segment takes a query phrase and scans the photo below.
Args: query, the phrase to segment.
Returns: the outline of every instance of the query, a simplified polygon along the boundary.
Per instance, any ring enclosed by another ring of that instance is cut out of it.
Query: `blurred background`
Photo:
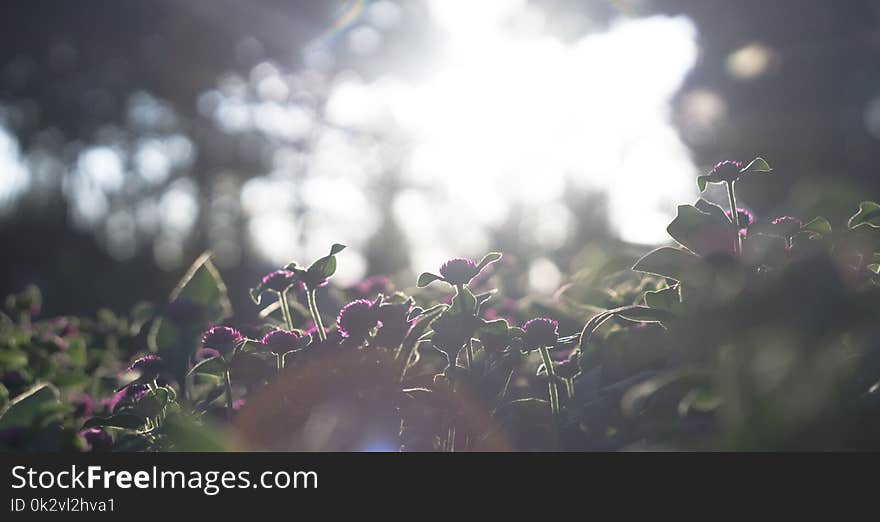
[[[841,225],[861,200],[880,198],[880,3],[870,0],[325,0],[95,0],[75,2],[24,0],[4,2],[0,55],[0,296],[36,282],[43,291],[48,313],[84,313],[102,306],[123,309],[142,299],[162,300],[188,264],[204,250],[211,249],[237,304],[262,273],[294,259],[305,264],[325,254],[332,242],[346,243],[335,281],[345,286],[371,274],[390,274],[404,287],[447,258],[503,250],[523,274],[520,292],[549,296],[598,249],[663,243],[676,206],[698,198],[694,177],[719,160],[764,157],[777,169],[770,177],[740,184],[741,201],[760,217],[822,214]]]

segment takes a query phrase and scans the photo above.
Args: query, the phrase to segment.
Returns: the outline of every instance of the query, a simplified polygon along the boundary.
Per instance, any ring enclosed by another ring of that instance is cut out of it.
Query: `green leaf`
[[[852,229],[861,225],[866,225],[872,228],[880,228],[880,205],[872,201],[865,201],[861,203],[860,202],[859,211],[848,220],[848,228]]]
[[[649,291],[645,293],[645,301],[646,305],[652,308],[667,311],[673,313],[677,313],[681,307],[681,302],[680,287],[677,285],[656,291]]]
[[[702,175],[697,177],[696,181],[700,192],[705,191],[707,184],[711,182],[716,182],[710,176],[706,175]]]
[[[331,255],[319,259],[316,261],[308,268],[307,273],[313,278],[322,279],[326,279],[332,276],[335,272],[337,268],[337,262],[335,256]]]
[[[58,390],[52,384],[40,384],[14,398],[0,415],[0,430],[18,426],[29,427],[46,412],[60,405]]]
[[[499,260],[502,258],[502,254],[499,252],[490,252],[484,256],[477,266],[477,272],[482,271],[486,266]]]
[[[817,217],[812,220],[804,225],[803,224],[802,230],[813,232],[817,234],[824,235],[828,235],[832,233],[832,229],[829,221],[823,217]]]
[[[767,161],[760,157],[758,157],[753,160],[745,167],[740,171],[744,173],[753,172],[770,172],[773,170],[767,162]]]
[[[420,274],[418,279],[417,286],[421,288],[421,287],[425,287],[435,281],[444,279],[440,276],[427,272]]]
[[[501,336],[508,335],[509,325],[505,319],[497,319],[490,321],[483,321],[481,325],[477,330],[477,336],[484,334]]]
[[[16,349],[4,349],[0,351],[0,368],[6,371],[18,370],[24,368],[28,365],[28,357],[26,353]]]
[[[647,273],[669,278],[679,281],[685,280],[687,273],[701,262],[699,257],[691,253],[684,250],[670,247],[661,247],[647,254],[636,262],[632,269],[639,272]]]
[[[711,215],[718,222],[730,222],[730,219],[727,215],[722,207],[716,204],[710,202],[701,198],[693,205],[700,211]]]
[[[85,366],[87,362],[86,343],[82,338],[76,338],[70,342],[66,351],[67,356],[69,357],[71,361],[76,367],[81,368]]]
[[[208,319],[212,322],[217,322],[232,316],[232,308],[226,286],[214,264],[211,260],[212,255],[209,251],[199,257],[191,266],[171,294],[170,298],[172,302],[180,298],[184,298],[209,309]]]
[[[866,268],[870,271],[876,275],[880,275],[880,264],[876,263],[870,263],[872,264],[868,264]]]
[[[331,247],[329,256],[333,256],[337,254],[346,248],[346,245],[338,244],[333,244]]]
[[[456,294],[453,298],[451,307],[444,313],[448,313],[453,316],[461,314],[470,315],[474,315],[477,305],[477,299],[466,285],[456,288]]]
[[[93,417],[84,423],[83,429],[98,427],[110,427],[136,430],[143,426],[145,421],[142,417],[128,413],[121,413],[105,417]]]
[[[725,215],[722,219],[717,213],[704,212],[691,205],[679,205],[676,218],[667,226],[667,232],[678,242],[693,252],[702,255],[706,255],[717,252],[733,252],[735,247],[737,233],[736,228]]]
[[[200,374],[221,375],[225,372],[226,368],[225,360],[220,355],[202,360],[191,368],[187,375]]]

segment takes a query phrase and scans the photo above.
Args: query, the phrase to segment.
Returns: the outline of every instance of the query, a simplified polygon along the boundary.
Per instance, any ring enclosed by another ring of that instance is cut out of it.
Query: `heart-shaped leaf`
[[[715,212],[705,212],[691,205],[679,205],[676,218],[668,225],[667,231],[675,240],[693,252],[705,256],[713,253],[722,252],[733,253],[737,239],[737,229],[726,216],[722,217]]]
[[[759,172],[767,173],[772,171],[772,169],[765,159],[758,157],[753,160],[745,167],[740,171],[744,173]]]
[[[632,269],[636,271],[652,274],[680,281],[686,278],[689,271],[690,271],[701,262],[700,258],[694,254],[681,249],[669,247],[661,247],[647,254],[636,262]]]
[[[421,288],[421,287],[425,287],[435,281],[444,279],[441,276],[427,272],[420,274],[418,279],[417,286]]]
[[[832,233],[832,228],[830,222],[826,218],[822,217],[817,217],[812,220],[804,225],[803,225],[802,229],[807,231],[822,235],[828,235]]]
[[[224,358],[217,356],[205,359],[196,364],[189,370],[188,375],[199,374],[205,374],[218,376],[223,374],[226,370],[226,364]]]
[[[861,225],[866,225],[872,228],[880,228],[880,205],[872,201],[865,201],[861,203],[860,202],[859,211],[848,220],[848,228],[852,229]]]
[[[14,398],[0,416],[0,430],[17,426],[28,427],[40,418],[42,414],[60,403],[58,390],[52,384],[39,384]]]
[[[496,262],[502,258],[502,254],[498,252],[490,252],[484,256],[477,266],[478,273],[490,264]]]

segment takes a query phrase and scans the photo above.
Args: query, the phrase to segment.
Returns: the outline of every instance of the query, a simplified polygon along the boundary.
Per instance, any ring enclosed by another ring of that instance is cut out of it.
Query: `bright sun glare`
[[[491,2],[436,0],[430,2],[432,17],[445,36],[441,54],[428,81],[412,86],[391,73],[369,84],[352,77],[336,83],[327,105],[327,119],[345,126],[376,130],[391,122],[413,141],[412,155],[405,164],[405,177],[413,186],[394,201],[400,215],[413,216],[412,209],[432,209],[420,219],[400,220],[411,244],[414,264],[428,268],[453,253],[477,253],[486,247],[484,230],[466,223],[493,226],[503,222],[515,204],[531,215],[536,232],[548,228],[541,222],[552,222],[563,229],[571,214],[559,202],[566,188],[599,189],[607,193],[611,225],[624,240],[651,244],[665,240],[665,225],[675,212],[672,202],[689,199],[695,192],[692,181],[695,168],[670,119],[670,102],[697,58],[696,31],[689,19],[662,17],[617,20],[606,32],[589,35],[573,43],[564,43],[543,31],[544,17],[538,9],[518,0]],[[564,241],[560,234],[545,240],[550,243]]]
[[[325,65],[340,41],[358,56],[376,52],[383,43],[383,32],[402,22],[403,4],[379,0],[351,3],[341,22],[304,51],[306,67],[293,72],[268,59],[258,63],[244,76],[231,71],[198,98],[198,111],[228,134],[260,132],[274,140],[271,169],[239,186],[234,175],[215,172],[215,192],[206,199],[186,176],[173,179],[171,172],[187,173],[197,152],[194,143],[176,129],[174,109],[146,93],[138,92],[129,99],[128,120],[150,133],[130,151],[112,142],[86,146],[63,178],[75,225],[101,229],[111,254],[121,259],[134,255],[137,230],[152,238],[156,261],[169,270],[185,262],[182,246],[194,228],[201,201],[210,200],[210,243],[220,264],[234,264],[242,252],[236,221],[240,204],[254,248],[275,265],[322,256],[333,241],[349,244],[336,279],[343,284],[357,280],[366,269],[365,245],[382,227],[376,180],[394,170],[403,184],[390,203],[393,217],[407,239],[412,270],[429,270],[450,256],[479,256],[488,249],[492,229],[516,217],[521,235],[545,253],[566,243],[576,217],[562,199],[569,190],[599,190],[606,195],[611,228],[627,241],[661,243],[675,203],[695,197],[695,166],[671,121],[671,101],[697,57],[696,28],[686,17],[617,18],[608,28],[568,43],[549,32],[543,11],[524,0],[429,0],[430,15],[441,39],[422,79],[414,82],[391,61],[372,82]],[[0,178],[0,204],[14,198],[35,180],[14,136],[0,128],[0,165],[8,174]],[[547,257],[532,260],[528,270],[533,290],[552,293],[559,277],[559,269]],[[114,203],[116,197],[147,192],[155,193],[134,205]]]

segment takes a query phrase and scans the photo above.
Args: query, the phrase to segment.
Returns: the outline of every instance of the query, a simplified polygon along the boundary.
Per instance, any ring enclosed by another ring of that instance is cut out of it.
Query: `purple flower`
[[[523,324],[524,335],[523,340],[525,349],[530,350],[545,346],[552,346],[557,342],[558,336],[558,321],[548,318],[543,317],[530,320]]]
[[[142,371],[155,365],[160,361],[159,357],[153,354],[148,355],[144,356],[137,359],[127,368],[127,371]]]
[[[105,431],[99,428],[89,428],[81,431],[80,434],[89,445],[92,451],[99,452],[108,451],[112,449],[113,443],[112,437]]]
[[[125,402],[135,402],[148,393],[148,389],[145,385],[135,384],[126,387],[104,401],[110,413],[114,413],[119,405]]]
[[[731,182],[737,180],[741,174],[743,166],[742,162],[729,160],[718,162],[712,169],[711,175],[723,181]]]
[[[337,319],[337,328],[341,336],[345,338],[364,339],[371,329],[377,325],[379,319],[377,312],[372,302],[364,299],[359,299],[346,304],[339,312]]]
[[[148,380],[156,379],[162,370],[162,360],[157,356],[153,354],[150,354],[135,360],[126,370],[128,372],[138,371],[141,375],[141,379]]]
[[[202,345],[206,348],[211,348],[222,353],[232,351],[241,340],[243,336],[238,330],[224,326],[214,326],[205,332],[202,336]]]
[[[299,350],[307,345],[309,338],[294,331],[290,331],[279,329],[275,329],[265,334],[261,340],[261,348],[267,351],[277,354],[281,354],[293,350]]]
[[[246,399],[238,399],[233,401],[232,406],[233,410],[238,411],[243,408],[246,404],[247,403]]]
[[[785,235],[789,236],[793,235],[803,226],[803,222],[797,218],[789,216],[782,216],[776,218],[771,221],[772,224],[781,227]]]
[[[213,348],[207,348],[204,347],[197,349],[193,357],[193,362],[197,363],[207,359],[218,357],[221,355],[219,351]]]
[[[455,285],[462,284],[466,284],[479,273],[477,262],[468,258],[455,258],[447,261],[440,267],[439,271],[441,276],[449,283]]]
[[[737,208],[737,214],[740,226],[739,230],[739,234],[744,237],[746,236],[748,227],[752,225],[755,221],[754,216],[750,211],[744,208]],[[725,213],[729,219],[733,222],[732,214],[728,208]]]
[[[277,292],[281,292],[285,290],[296,282],[296,275],[294,272],[287,270],[276,270],[264,276],[261,281],[263,288]]]

